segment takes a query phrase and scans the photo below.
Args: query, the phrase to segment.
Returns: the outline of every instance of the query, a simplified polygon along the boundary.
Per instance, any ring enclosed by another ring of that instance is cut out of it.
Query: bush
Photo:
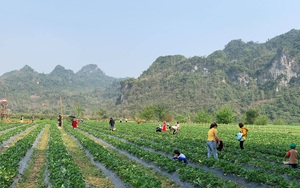
[[[274,119],[273,121],[273,125],[285,125],[286,124],[283,119]]]
[[[228,124],[232,122],[235,117],[235,116],[231,108],[226,107],[222,109],[216,113],[216,117],[217,123],[219,123]]]
[[[269,123],[269,119],[267,115],[261,115],[257,117],[254,123],[258,125],[267,125]]]
[[[212,118],[210,114],[204,111],[200,111],[195,117],[195,122],[198,123],[210,123]]]

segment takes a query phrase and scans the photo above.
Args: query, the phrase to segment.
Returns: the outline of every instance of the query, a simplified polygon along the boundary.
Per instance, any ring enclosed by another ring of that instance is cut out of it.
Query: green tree
[[[83,117],[84,115],[85,110],[84,109],[80,103],[76,103],[74,106],[73,111],[77,118],[78,117]]]
[[[107,111],[103,109],[100,109],[96,112],[97,118],[103,119],[107,118]]]
[[[155,112],[155,107],[153,106],[148,106],[146,107],[140,112],[139,117],[142,119],[146,119],[144,120],[148,121],[154,118]]]
[[[211,116],[210,114],[205,111],[201,110],[203,111],[198,112],[198,114],[196,114],[195,121],[195,122],[200,123],[207,123],[211,122],[212,117]]]
[[[250,109],[246,111],[246,124],[252,124],[256,121],[255,120],[259,115],[259,114],[258,110],[254,109]]]
[[[165,105],[159,104],[160,105],[156,105],[155,108],[155,116],[159,121],[163,121],[165,116],[167,115],[167,109]]]
[[[216,119],[218,123],[220,123],[227,124],[232,122],[235,117],[235,116],[231,108],[227,107],[220,109],[216,114]]]
[[[257,117],[254,123],[258,125],[267,125],[269,123],[269,119],[267,115],[261,115]]]

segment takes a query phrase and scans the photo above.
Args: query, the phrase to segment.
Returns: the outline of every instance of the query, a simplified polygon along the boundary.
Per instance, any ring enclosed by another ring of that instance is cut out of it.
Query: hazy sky
[[[249,1],[233,0],[202,0],[151,0],[147,1],[137,0],[52,0],[45,1],[39,0],[0,0],[0,74],[14,70],[19,70],[27,64],[40,73],[50,73],[57,65],[61,65],[76,72],[88,64],[95,64],[109,76],[118,77],[137,77],[145,70],[160,56],[181,54],[187,57],[198,56],[206,56],[216,50],[223,49],[228,42],[234,39],[241,39],[246,42],[253,41],[262,43],[271,38],[287,32],[292,29],[300,29],[300,0],[253,0]]]

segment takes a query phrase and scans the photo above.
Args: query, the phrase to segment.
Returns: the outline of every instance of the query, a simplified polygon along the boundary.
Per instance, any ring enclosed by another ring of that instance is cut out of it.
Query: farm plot
[[[54,121],[43,121],[30,125],[20,125],[10,126],[0,125],[0,138],[2,149],[0,147],[0,187],[7,187],[147,187],[183,187],[187,188],[194,187],[300,187],[300,169],[292,169],[282,164],[290,142],[299,143],[300,138],[294,134],[300,132],[297,127],[259,127],[250,127],[249,135],[243,152],[239,148],[239,144],[235,139],[235,135],[240,129],[235,125],[219,125],[218,132],[225,145],[225,151],[219,152],[219,160],[208,159],[205,144],[209,125],[183,125],[177,136],[169,132],[159,133],[155,132],[156,124],[146,123],[142,124],[130,123],[116,123],[117,131],[109,131],[107,122],[100,122],[88,121],[79,124],[79,129],[74,129],[66,123],[63,129],[59,129]],[[178,149],[188,157],[189,165],[172,160],[173,149]]]
[[[107,127],[107,123],[89,124],[87,123],[80,126],[81,129],[105,140],[115,145],[118,145],[119,149],[130,151],[144,158],[151,154],[146,152],[143,154],[139,154],[139,151],[133,151],[132,147],[137,147],[144,151],[151,151],[155,153],[169,155],[169,159],[174,149],[179,149],[189,158],[190,162],[199,167],[218,175],[224,179],[234,181],[240,186],[257,187],[262,186],[278,187],[299,186],[299,169],[291,169],[281,163],[285,160],[284,155],[288,148],[290,142],[299,143],[299,138],[292,134],[268,130],[265,133],[262,128],[249,131],[249,139],[245,142],[246,149],[243,151],[239,150],[239,144],[235,139],[235,135],[239,130],[236,125],[224,125],[219,126],[219,135],[225,143],[226,151],[219,153],[219,160],[207,159],[205,144],[207,136],[208,125],[188,125],[184,126],[178,135],[173,135],[169,133],[155,133],[155,124],[142,124],[140,125],[128,123],[121,123],[117,125],[117,131],[109,131]],[[191,178],[195,184],[196,176]],[[163,168],[168,168],[166,162]]]

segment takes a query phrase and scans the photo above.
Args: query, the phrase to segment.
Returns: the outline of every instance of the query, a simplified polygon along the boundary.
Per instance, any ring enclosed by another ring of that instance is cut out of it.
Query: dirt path
[[[74,163],[79,167],[84,178],[87,184],[91,187],[97,187],[97,188],[101,187],[106,188],[110,188],[114,187],[110,180],[100,171],[92,164],[89,158],[85,155],[85,151],[80,148],[77,144],[71,137],[64,129],[60,129],[62,136],[63,141],[69,153],[72,157],[74,159]]]
[[[6,151],[8,148],[9,147],[13,146],[16,142],[20,140],[30,133],[31,131],[37,127],[36,125],[32,127],[31,127],[25,131],[20,134],[9,143],[8,142],[7,146],[2,147],[0,150],[0,154]]]
[[[21,180],[20,181],[16,186],[17,188],[32,187],[46,187],[46,185],[44,185],[44,174],[46,166],[47,145],[49,137],[49,131],[50,125],[47,125],[37,147],[34,152],[31,158],[31,161],[27,169],[23,175]]]

